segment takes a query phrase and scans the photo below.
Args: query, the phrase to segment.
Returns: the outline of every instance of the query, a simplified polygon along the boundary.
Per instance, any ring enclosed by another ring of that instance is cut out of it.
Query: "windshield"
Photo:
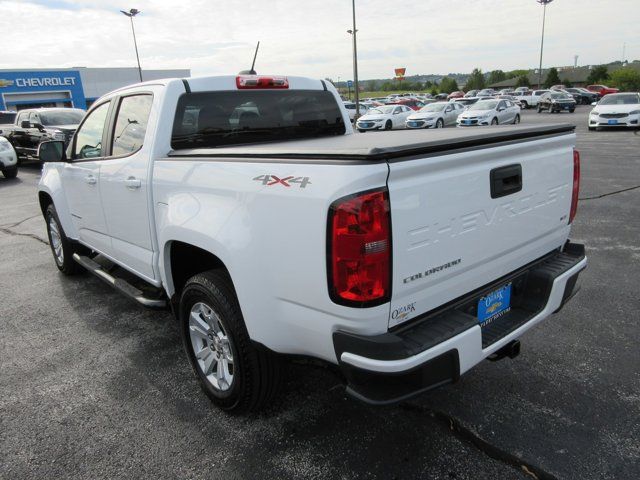
[[[345,134],[345,127],[340,110],[331,92],[311,90],[255,90],[251,91],[224,91],[189,93],[184,94],[180,97],[176,110],[171,145],[173,149],[196,148],[209,148],[237,144],[247,144],[341,135]]]
[[[571,96],[564,93],[551,93],[550,96],[554,99],[569,99],[573,98]]]
[[[443,111],[447,104],[441,103],[433,103],[423,107],[418,111],[423,112],[438,112]]]
[[[483,100],[485,101],[479,101],[469,107],[469,110],[491,110],[495,109],[498,103],[497,101],[487,100]]]
[[[601,105],[629,105],[636,104],[640,103],[639,95],[635,94],[627,94],[613,95],[609,94],[604,97],[599,103]]]
[[[390,114],[392,113],[395,106],[381,106],[369,110],[369,113],[378,114]]]
[[[38,113],[43,126],[68,125],[76,125],[80,123],[85,113],[83,110],[77,109],[66,109],[62,110],[42,111]]]

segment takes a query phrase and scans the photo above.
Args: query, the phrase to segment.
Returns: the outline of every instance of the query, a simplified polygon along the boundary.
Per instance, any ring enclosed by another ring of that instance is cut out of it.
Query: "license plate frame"
[[[616,119],[609,119],[608,121],[608,125],[616,125],[618,124],[618,120]]]
[[[511,301],[512,283],[509,282],[478,299],[477,306],[477,320],[481,327],[508,313],[511,309]]]

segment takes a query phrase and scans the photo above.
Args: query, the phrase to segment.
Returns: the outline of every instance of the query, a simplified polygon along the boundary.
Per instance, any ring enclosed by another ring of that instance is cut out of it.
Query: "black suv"
[[[566,93],[550,91],[544,94],[540,99],[537,108],[537,112],[541,113],[544,109],[552,113],[564,111],[574,112],[576,107],[576,102],[572,96]]]

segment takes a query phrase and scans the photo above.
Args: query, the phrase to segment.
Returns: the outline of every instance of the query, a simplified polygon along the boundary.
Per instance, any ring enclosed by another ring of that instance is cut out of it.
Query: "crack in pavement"
[[[49,245],[48,241],[45,240],[38,236],[34,234],[28,233],[22,233],[13,231],[7,228],[1,227],[0,228],[0,232],[4,233],[10,236],[22,236],[31,238],[36,240],[48,246]]]
[[[461,440],[472,445],[481,452],[493,459],[515,468],[534,479],[539,480],[559,480],[555,476],[513,454],[501,449],[485,440],[468,428],[462,425],[462,423],[446,413],[418,405],[412,404],[404,403],[399,406],[407,410],[416,412],[425,413],[451,430],[456,437]]]
[[[596,196],[579,198],[580,201],[587,200],[599,199],[605,197],[628,191],[633,190],[640,188],[640,185],[636,185],[638,186],[635,186],[619,190],[611,192]]]
[[[0,225],[0,227],[11,228],[13,228],[25,222],[34,218],[42,216],[40,215],[42,214],[37,214],[32,216],[31,216],[19,221],[15,223],[10,224],[6,224]]]

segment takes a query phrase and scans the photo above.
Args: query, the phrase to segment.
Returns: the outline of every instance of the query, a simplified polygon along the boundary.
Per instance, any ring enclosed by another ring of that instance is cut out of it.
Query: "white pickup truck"
[[[461,130],[387,132],[377,135],[355,134],[336,90],[325,81],[296,77],[237,76],[152,81],[117,90],[99,99],[86,114],[66,152],[61,141],[44,142],[38,151],[44,166],[38,194],[56,264],[65,275],[85,268],[149,308],[170,306],[178,320],[188,358],[206,394],[223,410],[257,410],[273,397],[281,380],[282,360],[286,355],[312,357],[338,366],[352,396],[377,405],[396,402],[455,380],[484,359],[518,355],[521,335],[562,307],[578,289],[578,275],[587,265],[583,246],[567,241],[578,201],[579,163],[572,126],[506,126]]]
[[[519,100],[521,105],[523,109],[533,108],[537,107],[541,97],[546,93],[547,93],[551,90],[546,89],[544,90],[537,90],[526,92],[515,92],[513,95]]]

